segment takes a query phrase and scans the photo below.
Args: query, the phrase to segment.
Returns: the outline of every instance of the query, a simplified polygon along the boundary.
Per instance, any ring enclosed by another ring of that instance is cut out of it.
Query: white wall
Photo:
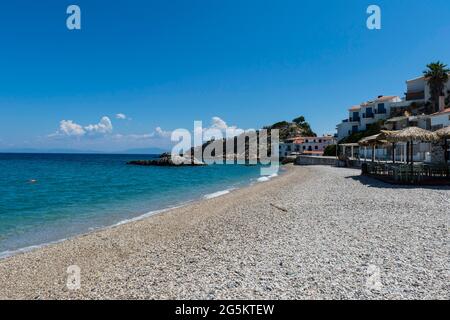
[[[450,126],[450,112],[447,113],[436,115],[430,117],[431,119],[431,125],[432,127],[442,125],[442,127]]]

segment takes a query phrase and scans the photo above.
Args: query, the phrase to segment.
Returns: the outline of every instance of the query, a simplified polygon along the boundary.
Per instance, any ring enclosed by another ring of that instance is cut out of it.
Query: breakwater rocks
[[[197,160],[181,156],[171,156],[171,154],[165,153],[160,156],[159,158],[147,160],[134,160],[127,163],[128,165],[149,166],[204,166],[205,163]]]

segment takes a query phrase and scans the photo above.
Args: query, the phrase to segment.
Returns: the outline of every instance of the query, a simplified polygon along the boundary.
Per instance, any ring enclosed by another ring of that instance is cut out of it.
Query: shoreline
[[[239,189],[219,197],[199,201],[147,218],[87,234],[36,250],[0,260],[0,299],[298,299],[448,299],[449,291],[447,277],[448,267],[446,250],[449,189],[416,189],[393,187],[359,175],[358,170],[318,166],[304,167],[291,166],[286,172],[275,179]],[[72,291],[67,288],[67,268],[74,265],[79,266],[81,273],[81,289]],[[379,271],[380,285],[372,288],[368,282],[373,270]]]
[[[289,170],[287,166],[281,166],[278,174],[267,177],[265,176],[257,178],[253,178],[246,182],[241,186],[237,187],[233,187],[202,195],[199,197],[187,200],[169,207],[159,209],[143,213],[131,218],[126,218],[110,225],[95,227],[91,230],[56,240],[40,244],[32,245],[17,249],[0,252],[0,262],[5,259],[37,250],[54,245],[83,236],[98,232],[126,224],[149,218],[153,216],[165,213],[194,203],[208,200],[223,196],[244,188],[247,188],[259,183],[265,183],[273,179],[278,177]]]

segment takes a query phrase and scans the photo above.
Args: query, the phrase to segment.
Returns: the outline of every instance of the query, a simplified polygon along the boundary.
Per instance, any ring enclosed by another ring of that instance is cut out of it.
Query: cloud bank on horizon
[[[113,122],[112,117],[104,115],[97,123],[84,125],[72,120],[68,120],[64,119],[60,121],[59,126],[55,132],[47,135],[44,139],[48,141],[57,141],[63,144],[79,148],[87,148],[99,147],[103,145],[114,146],[109,148],[110,152],[122,148],[140,148],[144,147],[153,148],[161,148],[168,149],[172,147],[175,142],[171,141],[172,130],[165,130],[159,126],[149,133],[127,133],[127,134],[116,132]],[[212,138],[211,132],[220,132],[225,136],[226,134],[234,136],[241,134],[244,130],[235,125],[228,125],[226,121],[216,115],[210,119],[210,124],[201,128],[204,141]],[[116,121],[131,120],[131,118],[123,113],[118,113],[113,117]],[[185,128],[190,131],[195,128]]]

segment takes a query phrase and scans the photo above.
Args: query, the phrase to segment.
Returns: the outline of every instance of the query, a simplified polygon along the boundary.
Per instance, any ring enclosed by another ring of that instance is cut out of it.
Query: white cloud
[[[126,115],[122,113],[118,113],[117,115],[116,113],[116,119],[122,120],[126,120],[128,117]]]
[[[71,120],[63,120],[60,122],[60,126],[58,132],[59,134],[69,136],[83,136],[86,132],[80,124],[75,123]]]
[[[155,136],[163,138],[167,138],[171,137],[172,132],[170,131],[166,131],[161,128],[162,127],[158,127],[154,130],[156,131],[152,134]]]
[[[219,117],[215,116],[216,117],[212,117],[211,124],[212,125],[208,128],[204,128],[205,134],[205,139],[208,139],[208,135],[207,132],[209,129],[220,130],[224,136],[225,137],[230,138],[241,134],[245,131],[244,130],[239,128],[236,126],[229,126],[224,120]]]
[[[225,121],[220,118],[216,116],[212,118],[212,123],[211,128],[219,129],[221,130],[225,130],[229,127],[228,126]]]
[[[98,124],[96,124],[92,125],[92,124],[85,127],[84,128],[87,133],[92,134],[108,134],[112,133],[113,129],[112,123],[109,117],[105,116],[104,117],[103,116]]]
[[[83,127],[82,125],[76,123],[72,120],[62,120],[56,133],[49,135],[51,137],[59,136],[76,137],[81,137],[87,135],[104,135],[112,133],[113,129],[112,123],[108,116],[103,116],[98,124],[91,124]]]
[[[129,134],[125,135],[119,134],[114,135],[114,138],[118,140],[148,140],[163,139],[167,139],[171,137],[172,132],[163,130],[161,127],[157,127],[154,131],[150,133],[140,134]]]

